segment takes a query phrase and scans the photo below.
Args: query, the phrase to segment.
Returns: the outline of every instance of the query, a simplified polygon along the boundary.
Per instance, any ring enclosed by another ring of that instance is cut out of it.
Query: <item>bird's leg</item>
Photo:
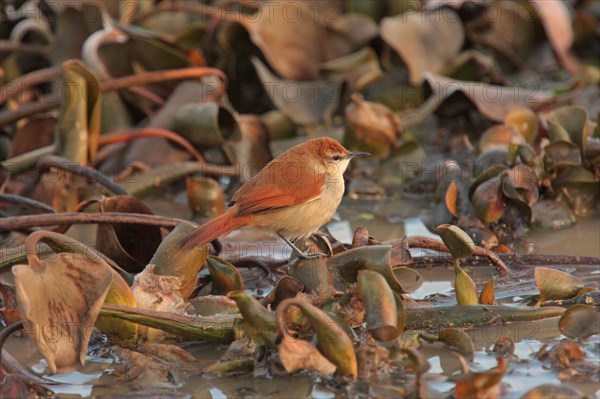
[[[311,259],[316,258],[327,255],[320,253],[308,253],[310,252],[300,250],[296,245],[281,234],[277,232],[278,236],[284,240],[293,250],[297,254],[299,258],[306,259]]]

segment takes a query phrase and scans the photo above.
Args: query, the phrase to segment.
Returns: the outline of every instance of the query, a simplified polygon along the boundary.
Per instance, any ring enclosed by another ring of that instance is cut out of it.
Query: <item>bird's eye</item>
[[[337,161],[341,160],[341,156],[337,155],[335,155],[331,158],[335,161]]]

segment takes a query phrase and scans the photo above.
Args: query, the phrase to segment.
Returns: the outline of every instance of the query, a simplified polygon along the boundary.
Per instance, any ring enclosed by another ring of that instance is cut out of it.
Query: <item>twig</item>
[[[91,166],[84,166],[76,162],[58,156],[50,155],[40,160],[38,164],[38,173],[40,175],[51,167],[55,167],[92,180],[100,184],[108,189],[115,194],[120,195],[127,195],[129,193],[102,173]]]
[[[435,239],[423,236],[410,236],[405,238],[405,244],[410,248],[416,248],[429,249],[444,252],[449,252],[449,251],[445,244],[440,240]],[[484,256],[488,258],[491,263],[495,266],[501,275],[513,273],[498,256],[497,254],[492,251],[476,246],[473,252],[473,256]]]
[[[138,85],[158,83],[173,80],[180,80],[197,78],[209,76],[216,76],[221,82],[222,86],[227,85],[227,77],[224,72],[216,68],[202,67],[188,67],[188,68],[154,71],[147,72],[111,79],[107,79],[101,82],[100,87],[102,92],[125,89],[133,85]],[[221,92],[223,91],[224,87],[221,87]]]
[[[39,101],[25,104],[16,109],[0,112],[0,127],[14,122],[26,117],[42,112],[46,112],[60,106],[60,100],[41,100]]]
[[[6,341],[10,335],[19,330],[23,329],[23,322],[19,321],[10,325],[3,329],[0,333],[0,383],[4,383],[5,375],[2,365],[3,362],[2,355],[4,352],[3,347]]]
[[[24,206],[32,209],[44,211],[46,213],[55,213],[55,210],[47,204],[22,196],[10,194],[0,194],[0,203],[7,203]]]
[[[132,141],[141,138],[165,138],[174,142],[185,148],[199,163],[206,163],[205,159],[201,155],[190,142],[183,137],[169,130],[149,127],[135,130],[127,130],[101,135],[99,138],[99,146],[120,142]]]
[[[50,67],[37,70],[23,75],[16,78],[10,82],[4,84],[3,89],[0,93],[0,105],[4,104],[7,101],[15,97],[24,90],[37,85],[51,81],[54,81],[60,77],[61,73],[61,67]],[[8,86],[12,88],[12,90],[7,90]]]
[[[173,228],[180,223],[189,223],[188,221],[176,218],[154,215],[131,213],[110,212],[104,213],[86,213],[67,212],[63,213],[28,215],[0,219],[0,231],[8,231],[17,230],[34,227],[43,227],[70,224],[134,224],[156,226],[167,228]]]

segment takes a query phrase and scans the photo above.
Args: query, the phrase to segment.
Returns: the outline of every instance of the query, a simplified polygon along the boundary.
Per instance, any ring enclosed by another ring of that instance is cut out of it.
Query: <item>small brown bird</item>
[[[328,138],[316,138],[295,146],[280,155],[267,164],[258,174],[241,186],[232,198],[229,209],[219,216],[198,227],[184,239],[184,247],[208,243],[236,229],[247,227],[256,228],[276,233],[289,244],[300,257],[307,258],[321,255],[304,253],[293,244],[295,240],[308,238],[323,225],[330,220],[340,203],[345,189],[343,175],[352,157],[359,155],[370,155],[363,152],[350,152],[334,139]]]

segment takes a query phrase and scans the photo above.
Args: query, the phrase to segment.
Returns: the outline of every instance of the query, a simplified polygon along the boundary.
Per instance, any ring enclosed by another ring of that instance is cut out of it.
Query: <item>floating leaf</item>
[[[540,301],[569,299],[575,297],[584,286],[580,279],[570,274],[555,269],[543,267],[535,267],[534,274],[537,286],[540,292]]]
[[[570,338],[584,339],[592,335],[600,334],[600,312],[593,306],[581,304],[577,304],[568,308],[559,321],[559,326],[561,333]]]
[[[394,339],[402,332],[397,329],[397,312],[394,294],[382,275],[376,272],[368,270],[363,270],[358,272],[358,287],[361,298],[365,304],[366,312],[366,328],[376,340],[386,342]]]
[[[454,347],[468,354],[472,358],[475,352],[474,344],[468,334],[461,330],[456,328],[448,328],[440,330],[438,336],[438,340],[452,347]]]
[[[301,299],[294,298],[283,301],[277,309],[277,320],[280,330],[284,332],[284,339],[290,339],[287,333],[287,328],[285,324],[284,317],[286,309],[291,306],[295,306],[299,307],[304,315],[309,319],[317,337],[317,347],[322,354],[332,363],[336,365],[337,369],[340,373],[347,374],[356,380],[358,371],[357,368],[357,362],[352,341],[340,326],[321,310]]]
[[[380,34],[384,41],[392,47],[402,58],[408,67],[411,83],[417,85],[422,82],[424,72],[442,73],[458,55],[462,47],[464,39],[464,29],[458,14],[449,9],[445,9],[426,13],[412,12],[382,19]],[[437,40],[441,37],[445,38],[443,41]]]
[[[215,256],[208,256],[206,261],[212,280],[212,295],[223,295],[233,291],[244,291],[244,285],[242,277],[236,267],[230,263],[222,259]]]
[[[479,302],[476,286],[474,282],[470,276],[455,262],[455,279],[454,283],[457,301],[459,305],[477,305]]]
[[[446,224],[444,224],[437,227],[436,231],[440,236],[454,259],[463,259],[469,257],[473,253],[475,246],[470,236],[457,226]]]
[[[494,291],[494,286],[495,280],[493,276],[485,285],[482,290],[479,299],[479,303],[483,305],[492,305],[496,304],[495,296]]]
[[[288,373],[292,373],[299,370],[314,370],[322,376],[331,376],[335,371],[337,367],[325,357],[314,347],[307,342],[302,340],[283,339],[278,351],[281,362]]]
[[[93,326],[109,289],[113,276],[109,266],[101,258],[82,254],[61,252],[51,259],[41,260],[36,253],[35,244],[44,237],[45,232],[37,232],[30,235],[26,240],[28,265],[14,265],[12,271],[15,278],[18,305],[25,328],[48,363],[50,373],[64,372],[76,370],[85,363],[88,345]],[[69,337],[69,339],[57,339],[57,337]]]
[[[208,253],[208,245],[197,245],[184,251],[181,250],[181,239],[193,231],[195,227],[190,223],[181,223],[174,228],[164,239],[160,244],[149,263],[155,265],[154,272],[158,275],[177,277],[180,282],[180,287],[179,291],[182,298],[188,299],[197,286],[198,273],[206,261]]]

